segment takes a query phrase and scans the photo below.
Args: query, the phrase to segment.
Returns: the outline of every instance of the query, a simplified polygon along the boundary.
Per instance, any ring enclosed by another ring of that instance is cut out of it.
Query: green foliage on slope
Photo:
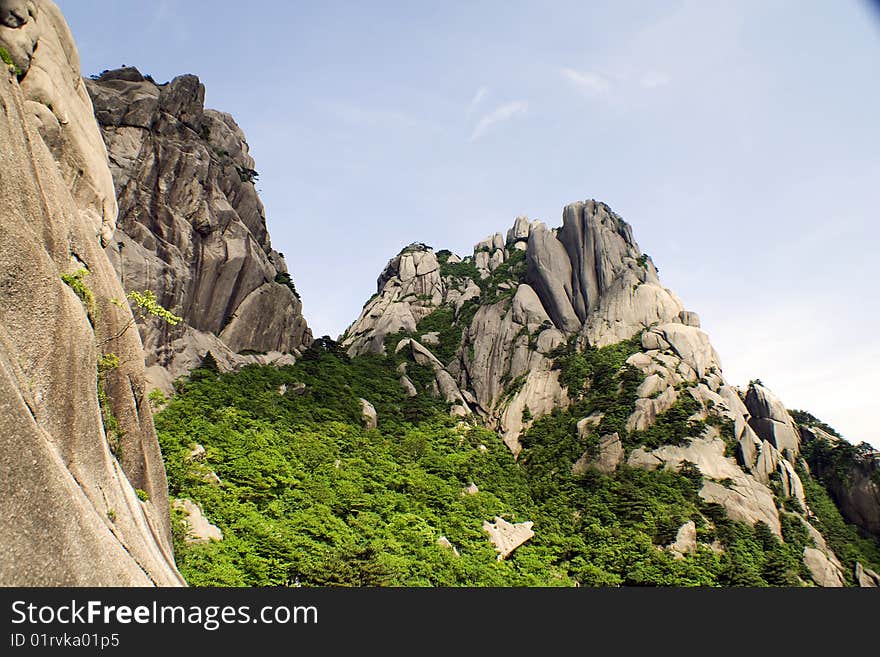
[[[522,439],[524,450],[517,464],[495,433],[448,418],[445,405],[423,394],[408,399],[400,386],[393,356],[348,358],[335,342],[322,338],[293,367],[249,367],[233,375],[198,369],[178,385],[177,395],[156,419],[173,497],[194,499],[224,534],[223,542],[185,544],[181,512],[173,512],[178,567],[192,585],[443,585],[550,586],[593,585],[762,585],[797,582],[798,563],[790,546],[761,530],[727,520],[723,512],[698,498],[701,478],[697,470],[651,472],[623,467],[611,477],[593,471],[573,476],[571,466],[587,447],[576,432],[577,414],[566,410],[538,419]],[[536,536],[501,563],[481,526],[498,515],[512,522],[533,521]],[[591,381],[604,378],[620,386],[618,365],[628,348],[589,355]],[[661,547],[673,541],[679,527],[690,519],[696,523],[701,544],[696,553],[680,558]],[[379,417],[378,430],[363,429],[359,397],[374,403]],[[196,442],[207,448],[204,460],[190,460]],[[613,394],[594,398],[613,411]],[[437,543],[442,536],[453,544],[461,556]],[[705,546],[715,541],[727,548],[722,554]],[[470,496],[462,490],[474,482],[480,491]],[[205,474],[218,474],[222,484],[212,484]]]

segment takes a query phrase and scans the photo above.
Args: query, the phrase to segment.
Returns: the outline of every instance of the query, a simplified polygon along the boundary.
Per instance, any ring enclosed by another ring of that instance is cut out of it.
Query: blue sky
[[[758,376],[791,407],[806,407],[851,438],[880,444],[876,415],[880,346],[877,270],[880,187],[880,15],[865,0],[816,1],[806,0],[550,2],[250,2],[176,0],[92,2],[59,0],[79,45],[85,75],[128,63],[162,81],[189,71],[206,83],[208,105],[232,113],[249,138],[274,245],[285,254],[315,333],[337,335],[355,318],[388,258],[412,240],[467,253],[484,236],[507,228],[519,213],[557,225],[565,203],[588,198],[604,200],[633,225],[639,245],[655,259],[663,281],[700,315],[721,357],[727,379],[740,385]]]

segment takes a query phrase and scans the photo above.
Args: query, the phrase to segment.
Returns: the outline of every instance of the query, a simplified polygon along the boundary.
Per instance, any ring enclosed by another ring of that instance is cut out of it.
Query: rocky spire
[[[177,328],[154,322],[141,326],[152,384],[168,391],[173,379],[197,367],[208,350],[225,369],[249,362],[286,362],[311,342],[311,333],[302,315],[302,305],[287,269],[283,255],[272,249],[264,209],[254,185],[258,175],[242,131],[230,115],[204,108],[204,87],[194,75],[183,75],[161,86],[132,67],[106,72],[86,83],[109,155],[119,204],[119,225],[106,249],[126,289],[152,289],[160,303],[185,319]]]

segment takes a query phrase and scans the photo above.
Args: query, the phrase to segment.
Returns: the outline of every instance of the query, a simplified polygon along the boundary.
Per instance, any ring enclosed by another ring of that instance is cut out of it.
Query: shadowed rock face
[[[14,2],[0,2],[0,45],[13,55],[24,76],[0,67],[0,291],[0,585],[181,585],[171,551],[166,477],[148,403],[141,342],[136,330],[122,331],[132,318],[130,310],[110,303],[125,296],[101,240],[113,232],[116,206],[106,154],[80,75],[78,54],[59,10],[50,1]],[[104,426],[97,392],[99,356],[113,353],[120,365],[102,377],[109,411],[117,418],[122,435],[113,455]],[[79,294],[60,277],[85,269]],[[25,61],[19,59],[28,40],[35,44]],[[140,501],[135,489],[146,491],[149,501]]]
[[[152,384],[168,391],[172,380],[197,365],[209,349],[222,367],[230,368],[255,359],[236,355],[245,351],[269,354],[266,362],[300,350],[311,342],[311,334],[302,315],[302,305],[289,277],[283,255],[272,250],[263,207],[253,184],[257,174],[242,131],[229,115],[204,108],[204,87],[194,75],[184,75],[160,86],[131,68],[122,68],[86,82],[109,155],[119,203],[119,227],[106,249],[126,289],[152,289],[160,303],[185,319],[177,328],[153,322],[141,326]]]

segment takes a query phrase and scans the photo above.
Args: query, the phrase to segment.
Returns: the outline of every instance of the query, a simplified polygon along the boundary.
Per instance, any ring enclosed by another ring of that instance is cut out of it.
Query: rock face
[[[189,499],[176,499],[172,501],[174,507],[183,511],[186,515],[186,535],[184,539],[187,543],[207,543],[213,541],[219,541],[223,540],[223,533],[219,528],[209,522],[202,511],[200,507]]]
[[[483,527],[484,531],[489,534],[489,539],[495,546],[498,555],[497,559],[501,561],[510,555],[519,547],[531,539],[534,535],[532,522],[511,523],[496,515],[494,524],[484,520]]]
[[[505,236],[498,232],[475,245],[473,253],[464,258],[417,243],[404,248],[379,275],[377,292],[341,339],[349,354],[385,353],[400,360],[401,384],[409,395],[432,394],[447,400],[452,415],[469,416],[498,432],[515,457],[521,452],[520,436],[538,417],[571,407],[578,394],[564,387],[557,364],[560,354],[591,350],[631,340],[632,351],[623,370],[638,381],[632,408],[622,430],[601,433],[604,412],[596,411],[576,423],[577,438],[586,449],[570,470],[577,477],[592,469],[610,476],[622,465],[648,469],[697,468],[703,481],[699,494],[706,502],[720,505],[732,519],[753,525],[760,521],[782,539],[781,506],[796,514],[814,537],[814,551],[803,554],[815,582],[834,587],[845,581],[841,564],[814,527],[796,465],[801,453],[800,430],[781,402],[757,382],[740,391],[723,378],[721,362],[697,315],[660,283],[655,266],[634,241],[631,228],[605,204],[591,200],[566,206],[558,230],[519,216]],[[659,446],[638,445],[644,433],[684,408],[686,432]],[[880,510],[859,478],[849,494],[853,516],[866,526],[865,509]],[[674,552],[687,555],[696,544],[687,525]],[[428,367],[430,376],[412,376],[416,367]]]
[[[689,521],[681,526],[677,532],[675,541],[668,547],[673,552],[681,556],[695,552],[697,548],[697,535],[696,526],[693,521]]]
[[[854,446],[816,426],[803,424],[799,427],[802,443],[807,446],[807,461],[812,471],[825,485],[831,494],[844,518],[880,540],[880,453],[866,443]]]
[[[375,407],[368,401],[364,399],[359,399],[362,409],[362,420],[365,428],[370,429],[375,429],[378,425],[378,416]]]
[[[122,68],[85,81],[109,155],[119,206],[118,228],[107,242],[107,252],[127,291],[149,289],[156,293],[159,303],[185,319],[177,328],[152,321],[139,326],[144,341],[151,384],[169,392],[173,379],[198,366],[208,350],[223,369],[251,362],[277,362],[286,354],[296,354],[311,342],[311,334],[302,316],[300,299],[292,283],[282,254],[273,251],[267,231],[265,213],[254,186],[257,173],[242,132],[230,115],[204,108],[204,87],[194,75],[183,75],[161,86],[132,68]]]
[[[49,0],[0,1],[0,46],[10,53],[19,72],[0,66],[0,221],[3,237],[0,241],[0,491],[0,581],[3,585],[138,586],[183,584],[175,567],[171,547],[166,478],[149,408],[141,342],[136,330],[123,330],[132,318],[130,310],[110,303],[126,296],[103,248],[113,233],[117,207],[106,154],[80,74],[77,50],[59,9]],[[119,430],[105,430],[103,421],[115,418]],[[99,386],[107,402],[99,404]],[[99,356],[105,365],[99,373]]]
[[[576,475],[583,474],[591,467],[604,474],[609,474],[615,471],[625,457],[625,452],[618,433],[604,435],[597,445],[595,458],[588,450],[572,467],[572,473]]]

